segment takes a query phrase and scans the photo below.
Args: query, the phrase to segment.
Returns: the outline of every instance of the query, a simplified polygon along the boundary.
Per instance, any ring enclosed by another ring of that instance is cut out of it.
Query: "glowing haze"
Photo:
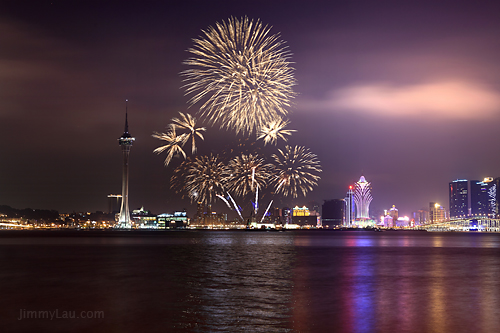
[[[455,119],[487,119],[500,111],[500,95],[494,90],[482,84],[456,80],[452,81],[432,82],[410,85],[394,85],[383,83],[364,84],[344,87],[330,93],[326,99],[315,103],[311,103],[308,107],[333,111],[355,111],[383,116],[409,117],[423,117]]]

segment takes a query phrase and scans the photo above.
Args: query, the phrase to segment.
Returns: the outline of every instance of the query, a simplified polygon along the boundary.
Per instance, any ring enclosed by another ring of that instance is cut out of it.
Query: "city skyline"
[[[67,3],[45,1],[1,4],[2,50],[0,54],[0,124],[2,161],[0,171],[0,203],[18,208],[56,209],[62,212],[106,210],[106,195],[120,192],[122,159],[116,147],[116,134],[123,129],[123,100],[129,99],[129,119],[137,139],[130,160],[130,205],[132,209],[143,206],[158,213],[186,208],[192,212],[196,208],[188,199],[182,200],[169,188],[170,177],[178,159],[174,158],[172,167],[163,166],[163,157],[152,154],[159,142],[150,135],[162,131],[179,112],[197,113],[195,107],[189,108],[179,73],[187,68],[183,63],[189,56],[187,50],[204,29],[232,16],[259,19],[284,41],[290,52],[297,84],[293,90],[298,93],[290,110],[288,129],[297,129],[289,138],[290,144],[306,145],[319,157],[323,170],[318,186],[305,197],[277,202],[276,207],[299,205],[344,197],[348,187],[364,174],[373,186],[371,210],[376,211],[396,205],[402,216],[426,207],[433,201],[448,206],[448,183],[455,179],[480,179],[499,176],[500,158],[489,145],[500,138],[494,126],[499,119],[500,101],[500,69],[496,62],[500,53],[496,39],[500,26],[497,19],[498,5],[478,6],[458,2],[451,8],[443,4],[372,4],[368,2],[348,4],[288,2],[240,4],[222,1],[216,6],[199,2],[164,4]],[[220,152],[228,143],[246,136],[208,126],[204,141],[196,143],[200,153]],[[277,147],[269,145],[261,149],[270,155]],[[222,210],[225,205],[219,202],[213,209]]]

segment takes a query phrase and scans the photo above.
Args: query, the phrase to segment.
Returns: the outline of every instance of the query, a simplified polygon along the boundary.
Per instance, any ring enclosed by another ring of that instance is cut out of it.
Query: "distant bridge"
[[[424,229],[428,231],[472,231],[495,232],[500,232],[500,219],[493,218],[485,216],[477,216],[473,217],[454,219],[448,220],[426,225],[420,226],[420,229]]]

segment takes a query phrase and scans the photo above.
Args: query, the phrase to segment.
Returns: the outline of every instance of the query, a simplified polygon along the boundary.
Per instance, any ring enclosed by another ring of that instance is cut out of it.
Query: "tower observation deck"
[[[128,130],[128,113],[127,104],[128,100],[126,100],[126,108],[125,129],[123,134],[118,140],[122,150],[123,156],[123,162],[122,185],[122,200],[118,223],[118,227],[121,228],[129,229],[132,227],[130,217],[128,198],[129,186],[129,155],[131,147],[136,138],[132,137]]]

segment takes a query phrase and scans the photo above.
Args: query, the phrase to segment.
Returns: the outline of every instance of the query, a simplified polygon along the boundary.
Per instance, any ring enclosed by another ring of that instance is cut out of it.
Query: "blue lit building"
[[[468,180],[462,179],[460,180],[455,180],[449,183],[449,206],[450,218],[464,217],[470,214],[469,207],[470,209],[468,190]]]

